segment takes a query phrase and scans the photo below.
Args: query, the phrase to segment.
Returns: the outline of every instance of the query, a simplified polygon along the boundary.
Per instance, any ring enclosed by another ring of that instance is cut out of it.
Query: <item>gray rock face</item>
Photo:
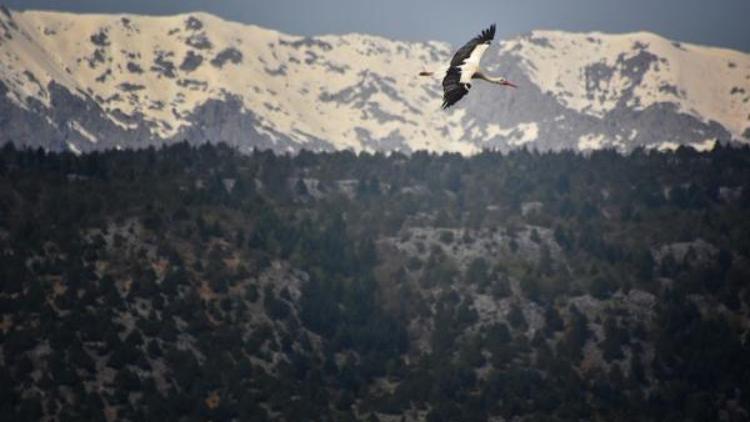
[[[188,72],[191,72],[195,70],[202,64],[203,60],[203,56],[194,52],[191,50],[187,52],[187,53],[182,62],[180,66],[180,70]]]
[[[136,63],[132,62],[128,62],[127,67],[128,71],[132,73],[138,74],[142,74],[143,73],[143,69]]]
[[[137,147],[144,147],[162,143],[148,135],[149,124],[136,117],[132,120],[140,127],[135,130],[125,130],[111,121],[95,99],[89,98],[83,99],[78,95],[74,95],[66,88],[52,82],[49,86],[51,108],[39,102],[32,103],[32,108],[28,110],[21,108],[9,101],[6,95],[7,87],[0,80],[0,127],[4,128],[0,133],[0,143],[12,142],[18,145],[57,151],[71,150],[77,152],[84,152],[105,149]],[[95,143],[76,128],[81,128],[88,134],[94,134]]]
[[[95,45],[101,47],[106,47],[110,45],[107,32],[106,30],[100,30],[100,31],[90,37],[91,42]]]
[[[283,134],[276,133],[277,138],[276,142],[269,136],[258,131],[263,125],[252,111],[242,111],[242,100],[235,96],[229,96],[222,100],[210,100],[196,109],[188,119],[192,124],[185,128],[176,136],[167,142],[186,140],[196,142],[224,142],[246,152],[251,152],[254,148],[263,149],[274,149],[281,151],[299,149],[300,145],[296,144]],[[317,150],[331,150],[332,146],[322,141],[311,144],[308,149]]]
[[[58,130],[46,122],[42,115],[31,110],[20,108],[7,97],[8,90],[6,85],[0,80],[0,128],[0,143],[4,144],[9,142],[34,148],[42,148],[61,151],[67,149]],[[35,134],[35,136],[29,136],[29,134]],[[41,108],[37,103],[34,104]]]
[[[175,54],[171,52],[161,51],[157,51],[151,70],[157,73],[162,76],[169,78],[175,78],[176,76],[175,70],[176,70],[175,65],[171,59]]]
[[[241,52],[235,48],[230,47],[223,50],[216,55],[211,61],[211,65],[218,68],[221,68],[228,62],[232,63],[236,65],[242,63],[243,56]]]
[[[195,48],[201,50],[205,50],[212,49],[213,45],[205,33],[197,33],[199,34],[194,34],[188,37],[186,41],[187,45]]]
[[[203,28],[203,24],[200,20],[193,16],[190,16],[185,22],[185,29],[188,30],[197,31],[202,29]]]

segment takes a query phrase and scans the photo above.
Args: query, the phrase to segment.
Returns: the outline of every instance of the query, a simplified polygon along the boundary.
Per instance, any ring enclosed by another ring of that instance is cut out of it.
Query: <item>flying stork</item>
[[[491,83],[503,86],[518,87],[502,77],[494,77],[486,75],[479,65],[481,58],[490,45],[495,35],[496,26],[493,24],[468,42],[455,53],[446,72],[442,82],[444,92],[442,108],[447,109],[466,95],[471,87],[471,79],[481,79]],[[419,73],[420,76],[432,76],[435,72],[424,71]]]

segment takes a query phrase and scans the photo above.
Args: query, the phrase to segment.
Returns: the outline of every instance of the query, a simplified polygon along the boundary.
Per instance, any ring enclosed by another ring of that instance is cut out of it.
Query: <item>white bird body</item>
[[[480,68],[480,61],[482,56],[489,47],[489,44],[480,44],[475,47],[467,59],[459,67],[460,71],[460,82],[465,84],[470,83],[473,76]]]

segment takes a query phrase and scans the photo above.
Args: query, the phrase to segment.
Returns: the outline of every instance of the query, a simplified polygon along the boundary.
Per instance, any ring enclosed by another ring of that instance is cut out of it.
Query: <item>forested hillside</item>
[[[683,147],[670,154],[639,149],[625,156],[607,150],[590,153],[485,152],[468,158],[455,154],[355,154],[347,151],[283,156],[264,151],[245,156],[223,145],[194,147],[184,143],[166,148],[73,155],[2,147],[0,166],[0,420],[261,421],[267,420],[494,421],[663,421],[748,420],[750,407],[750,149],[718,147],[702,153]]]

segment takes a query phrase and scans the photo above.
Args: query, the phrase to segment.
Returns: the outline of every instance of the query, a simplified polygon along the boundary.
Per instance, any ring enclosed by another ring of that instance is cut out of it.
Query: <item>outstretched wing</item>
[[[496,30],[495,24],[492,24],[490,27],[484,30],[478,35],[468,42],[455,53],[450,63],[451,67],[456,66],[460,66],[470,58],[475,59],[477,63],[494,38]],[[475,51],[479,47],[479,51]]]
[[[450,66],[443,81],[444,94],[443,109],[448,108],[469,92],[471,78],[478,69],[481,58],[494,38],[496,28],[494,24],[468,42],[455,53],[451,61]]]
[[[470,84],[460,82],[460,70],[456,67],[450,67],[447,72],[447,73],[442,82],[444,91],[444,94],[442,108],[446,109],[457,102],[469,92]]]

